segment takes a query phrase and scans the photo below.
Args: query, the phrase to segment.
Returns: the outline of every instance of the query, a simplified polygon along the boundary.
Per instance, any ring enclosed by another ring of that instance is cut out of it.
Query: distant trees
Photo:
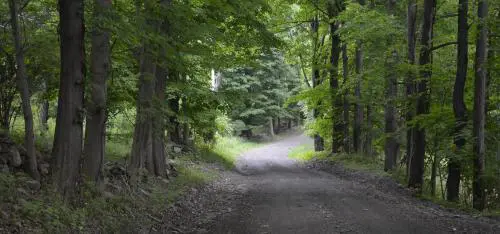
[[[274,54],[264,55],[258,59],[258,65],[251,67],[246,67],[230,69],[222,73],[223,78],[220,92],[224,93],[229,96],[233,100],[230,104],[231,114],[233,125],[238,134],[249,136],[259,132],[259,128],[265,126],[268,130],[270,136],[276,134],[283,123],[290,121],[296,121],[300,116],[300,111],[295,103],[291,103],[287,108],[286,101],[293,94],[297,94],[300,88],[300,74],[292,67],[285,62],[281,54],[275,53]]]

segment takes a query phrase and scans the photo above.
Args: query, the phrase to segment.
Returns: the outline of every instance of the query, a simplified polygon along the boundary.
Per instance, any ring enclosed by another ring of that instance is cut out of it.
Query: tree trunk
[[[166,88],[167,70],[161,66],[157,66],[156,70],[155,79],[155,86],[154,105],[157,110],[153,115],[152,120],[152,145],[153,143],[152,150],[154,166],[154,174],[157,176],[165,176],[167,168],[166,165],[165,140],[165,133],[166,125],[164,115],[164,105]]]
[[[466,114],[467,110],[464,101],[464,91],[467,74],[468,60],[468,25],[467,21],[468,13],[468,0],[459,0],[458,13],[458,28],[457,65],[456,78],[453,93],[453,107],[455,120],[454,143],[456,147],[456,154],[449,158],[448,165],[448,176],[446,185],[447,189],[447,201],[458,201],[459,196],[461,169],[460,159],[462,150],[465,145],[465,138],[463,135],[463,130],[467,123],[467,119]]]
[[[413,65],[415,65],[416,59],[416,25],[417,7],[416,0],[409,0],[408,7],[407,18],[408,30],[407,34],[408,48],[408,63],[410,67],[408,71],[407,78],[405,82],[406,88],[406,97],[407,101],[406,114],[405,119],[407,127],[406,138],[406,161],[405,159],[406,167],[406,172],[409,176],[409,166],[412,160],[414,152],[413,137],[414,139],[414,127],[408,124],[413,120],[415,107],[413,97],[415,89],[415,81],[416,79],[414,70]]]
[[[397,98],[397,76],[396,67],[398,59],[397,57],[397,53],[394,49],[392,52],[392,57],[387,65],[389,74],[388,73],[386,84],[386,96],[387,102],[385,108],[385,129],[386,139],[384,148],[385,154],[385,163],[384,170],[387,171],[393,170],[397,164],[397,157],[399,149],[399,144],[397,140],[396,133],[397,129],[396,112],[396,106],[395,102]]]
[[[353,146],[355,153],[359,153],[362,149],[361,132],[364,113],[363,112],[363,108],[361,104],[361,85],[363,78],[362,70],[363,66],[363,54],[360,42],[358,40],[355,55],[355,68],[357,76],[356,75],[355,92],[355,100],[356,98],[355,107],[354,119],[353,132]]]
[[[478,210],[484,210],[486,203],[485,185],[485,180],[484,176],[485,172],[485,105],[486,90],[487,70],[487,58],[488,50],[487,46],[488,40],[487,18],[488,12],[488,4],[487,0],[480,0],[478,3],[478,15],[479,21],[478,28],[478,32],[476,44],[475,69],[474,109],[473,110],[473,151],[474,157],[473,172],[473,207]]]
[[[367,104],[366,107],[366,128],[365,135],[364,152],[367,157],[373,157],[374,155],[372,141],[372,129],[373,125],[372,106],[369,104]]]
[[[320,78],[320,74],[317,61],[318,59],[318,50],[319,52],[318,43],[318,38],[319,20],[317,16],[312,20],[311,25],[311,29],[314,39],[313,37],[314,48],[313,46],[312,71],[312,78],[313,88],[316,88],[321,82]],[[324,140],[318,133],[314,133],[314,147],[315,151],[323,151],[324,149]],[[319,117],[319,112],[317,108],[313,108],[313,118],[316,119]]]
[[[349,92],[346,86],[347,86],[348,74],[348,61],[347,46],[344,42],[342,49],[343,72],[343,83],[345,91],[344,90],[343,96],[344,94],[343,101],[343,127],[344,133],[343,131],[344,138],[343,143],[344,147],[344,151],[348,154],[350,153],[350,147],[349,126],[349,111],[350,107],[349,98]]]
[[[419,61],[421,78],[417,83],[417,100],[416,115],[424,115],[429,113],[429,92],[427,86],[427,84],[430,80],[432,72],[430,67],[431,63],[431,56],[433,24],[436,2],[435,0],[424,0],[424,14],[422,30],[421,48]],[[417,124],[415,129],[414,146],[414,154],[411,160],[409,178],[409,186],[421,190],[423,183],[426,140],[425,129],[418,124]]]
[[[343,104],[341,96],[338,94],[339,86],[338,75],[338,70],[341,48],[340,44],[341,44],[340,36],[336,33],[338,26],[336,22],[330,23],[331,50],[330,65],[330,82],[331,102],[333,127],[332,132],[332,153],[339,153],[342,147],[343,137],[342,138],[343,131],[343,127],[341,113]],[[334,17],[336,15],[331,13],[330,17]]]
[[[434,197],[435,197],[436,193],[436,184],[437,172],[438,162],[437,155],[436,151],[434,151],[432,156],[432,160],[431,177],[430,181],[431,185],[431,196]]]
[[[84,97],[84,73],[85,69],[84,34],[84,0],[59,0],[60,30],[61,74],[55,137],[53,150],[52,154],[55,161],[52,167],[58,190],[62,195],[66,201],[70,200],[74,197],[80,177],[80,162],[82,154],[82,150],[84,111],[83,107]]]
[[[40,123],[40,135],[41,137],[45,137],[49,130],[48,124],[49,114],[49,102],[46,96],[41,100],[40,107],[39,119]],[[42,87],[44,95],[46,95],[47,91],[46,82],[44,81],[43,80]]]
[[[272,117],[269,117],[269,135],[272,139],[274,136],[274,125],[273,121],[274,122]]]
[[[156,65],[155,67],[152,51],[149,51],[150,48],[146,43],[143,49],[140,68],[139,91],[137,105],[137,111],[135,123],[134,135],[131,154],[131,159],[129,163],[129,173],[133,183],[137,182],[138,170],[143,168],[147,169],[149,173],[154,173],[155,170],[153,157],[152,138],[152,114],[153,109],[152,104],[155,88],[155,79]]]
[[[86,124],[84,153],[82,169],[84,174],[89,181],[98,182],[101,176],[102,169],[105,151],[106,131],[106,98],[107,87],[106,83],[110,69],[110,33],[102,23],[103,18],[106,17],[106,11],[109,11],[111,7],[111,1],[105,0],[94,0],[94,19],[96,24],[92,33],[91,70],[91,99],[87,104],[87,119]]]
[[[17,78],[18,90],[21,97],[24,120],[25,139],[25,145],[27,153],[27,164],[25,168],[28,174],[34,179],[39,180],[40,176],[38,170],[37,164],[33,125],[33,116],[31,107],[29,86],[28,81],[23,49],[21,44],[22,40],[20,29],[18,22],[18,5],[16,4],[16,0],[10,0],[9,2],[11,17],[11,22],[13,37],[15,45],[17,69]]]

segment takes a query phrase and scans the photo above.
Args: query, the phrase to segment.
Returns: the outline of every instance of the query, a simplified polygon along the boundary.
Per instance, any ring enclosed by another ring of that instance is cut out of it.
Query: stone
[[[23,196],[27,196],[29,193],[23,188],[18,188],[16,189],[17,193],[18,193]]]
[[[39,172],[43,175],[47,175],[49,174],[49,170],[50,166],[48,163],[40,163],[38,166],[38,168]]]
[[[13,167],[18,167],[22,165],[22,160],[19,152],[15,147],[11,147],[10,152],[9,150],[10,158],[10,165]]]
[[[182,147],[177,146],[173,146],[173,152],[176,153],[181,153],[182,151]]]
[[[0,164],[0,172],[3,173],[9,173],[10,171],[9,167],[8,166],[4,164]]]
[[[35,191],[37,191],[41,189],[41,185],[39,181],[34,180],[30,180],[26,182],[27,187],[32,190]]]

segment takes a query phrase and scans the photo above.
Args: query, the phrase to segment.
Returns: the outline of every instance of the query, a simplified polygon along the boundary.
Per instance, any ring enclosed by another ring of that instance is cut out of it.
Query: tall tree
[[[363,77],[363,57],[362,44],[359,40],[356,44],[355,55],[355,63],[356,79],[354,91],[355,99],[355,106],[353,128],[353,144],[354,152],[359,153],[362,149],[361,132],[364,113],[363,112],[363,108],[361,102],[361,85]]]
[[[332,153],[338,153],[342,147],[343,137],[342,138],[343,132],[343,127],[341,113],[343,104],[341,96],[338,91],[339,91],[339,81],[338,79],[339,73],[338,69],[341,49],[341,41],[337,31],[339,23],[334,20],[334,16],[335,18],[340,10],[341,12],[340,6],[344,3],[340,3],[336,1],[328,1],[328,12],[330,20],[330,38],[331,42],[330,61],[330,81],[329,79],[330,84],[331,104],[333,125],[332,132]]]
[[[416,108],[416,115],[419,116],[424,115],[429,113],[429,91],[427,86],[432,74],[431,64],[432,46],[432,40],[434,20],[435,12],[436,0],[424,0],[424,10],[422,30],[421,41],[421,48],[419,60],[420,70],[420,79],[417,83],[416,88],[417,99]],[[409,187],[417,188],[421,189],[423,184],[425,151],[426,147],[426,141],[425,128],[418,122],[415,129],[414,144],[414,154],[410,162]]]
[[[105,21],[106,13],[111,9],[111,1],[107,0],[94,0],[93,20],[94,26],[92,31],[91,66],[90,101],[86,104],[87,114],[85,136],[84,155],[82,169],[85,176],[91,181],[97,182],[101,174],[105,151],[106,131],[106,111],[107,87],[106,83],[110,68],[110,35],[109,31],[103,23]]]
[[[405,82],[406,90],[406,96],[407,102],[405,120],[407,124],[413,120],[414,116],[414,104],[413,97],[415,90],[415,74],[413,66],[416,62],[416,31],[417,5],[416,0],[409,0],[408,4],[407,15],[407,26],[408,24],[407,37],[408,48],[407,57],[408,55],[407,61],[410,67],[408,71],[407,77]],[[413,157],[414,150],[413,140],[415,131],[413,126],[408,126],[406,134],[406,160],[407,172],[409,175],[409,166]]]
[[[54,158],[53,171],[58,190],[67,201],[75,195],[80,175],[80,161],[82,154],[83,131],[84,111],[83,107],[84,91],[84,73],[85,69],[84,60],[85,56],[84,49],[84,0],[59,0],[60,32],[60,43],[61,63],[60,84],[55,136],[54,144],[52,153]]]
[[[321,84],[320,72],[318,63],[319,57],[319,37],[318,33],[319,27],[319,19],[316,15],[311,22],[311,30],[313,38],[313,42],[312,73],[312,83],[314,88]],[[320,133],[315,133],[314,138],[314,147],[315,151],[324,151],[324,139],[318,134]],[[315,119],[319,117],[319,112],[318,108],[313,108],[313,116]]]
[[[474,161],[473,166],[473,207],[479,210],[483,210],[486,204],[485,183],[485,122],[486,112],[485,114],[487,73],[488,35],[487,19],[488,13],[488,0],[478,0],[478,10],[477,15],[479,19],[476,44],[475,68],[475,83],[474,96],[473,119],[473,139],[474,137],[473,148]]]
[[[457,50],[457,67],[456,76],[453,93],[453,107],[455,119],[454,143],[456,147],[456,154],[449,158],[448,167],[448,174],[446,186],[447,190],[447,201],[457,201],[459,197],[460,181],[461,171],[460,154],[465,144],[465,139],[463,131],[467,123],[467,118],[466,113],[467,111],[464,100],[464,92],[467,74],[468,60],[468,24],[467,20],[468,14],[468,0],[459,0],[458,13],[458,33],[457,37],[458,41]]]
[[[399,144],[397,140],[396,134],[397,126],[397,113],[396,106],[395,102],[397,97],[398,83],[398,74],[396,70],[396,66],[398,61],[398,55],[396,49],[393,48],[390,55],[388,56],[386,64],[387,70],[386,85],[385,83],[386,91],[386,96],[387,102],[385,106],[385,129],[386,139],[384,148],[385,156],[385,163],[384,170],[387,171],[393,170],[396,166],[397,162],[397,157],[399,149]],[[389,12],[393,17],[394,15],[396,0],[389,0],[388,4]],[[389,37],[388,44],[390,48],[393,43],[393,39]]]
[[[25,62],[24,49],[22,46],[22,39],[20,27],[18,20],[18,7],[17,0],[9,0],[10,11],[11,15],[11,24],[13,37],[15,45],[17,72],[16,71],[18,89],[21,97],[24,122],[25,138],[25,145],[27,153],[27,163],[26,167],[28,174],[36,180],[40,179],[40,176],[38,172],[34,135],[33,122],[33,116],[30,99],[30,93]]]
[[[137,101],[135,125],[133,139],[130,162],[129,163],[129,172],[132,182],[136,183],[141,169],[146,169],[148,173],[154,173],[155,169],[153,157],[152,136],[153,127],[152,124],[153,102],[155,87],[155,76],[156,70],[154,44],[152,39],[145,36],[142,40],[142,45],[140,59],[140,75],[138,84],[139,88]],[[154,18],[153,10],[156,4],[155,0],[148,0],[144,2],[144,11],[139,4],[137,12],[144,12],[145,18],[141,26],[150,33],[155,33],[157,28]]]
[[[346,153],[350,153],[350,148],[349,123],[349,118],[350,114],[349,110],[350,105],[349,100],[349,91],[347,87],[346,86],[348,79],[349,72],[348,61],[348,55],[347,46],[345,42],[342,47],[342,53],[343,75],[343,83],[345,91],[343,93],[343,133],[344,137],[343,142],[344,150]]]
[[[362,147],[361,134],[363,118],[364,114],[363,112],[363,108],[361,104],[361,86],[363,78],[363,56],[362,43],[359,39],[357,42],[356,40],[355,57],[355,64],[356,78],[354,90],[355,102],[355,106],[353,126],[353,144],[354,152],[358,153],[361,152]],[[358,2],[361,6],[365,6],[365,0],[358,0]]]

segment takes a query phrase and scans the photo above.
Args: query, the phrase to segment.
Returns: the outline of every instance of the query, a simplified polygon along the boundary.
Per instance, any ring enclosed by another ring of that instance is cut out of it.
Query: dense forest
[[[332,157],[347,155],[381,163],[385,171],[402,177],[408,187],[423,195],[435,197],[479,210],[499,208],[500,160],[500,2],[484,0],[473,1],[463,0],[350,0],[140,0],[136,1],[124,0],[7,0],[0,3],[0,164],[3,172],[25,171],[34,181],[43,181],[42,186],[53,186],[64,202],[72,203],[82,197],[82,186],[87,183],[97,186],[104,180],[104,164],[117,158],[124,161],[129,183],[136,186],[147,176],[168,178],[175,169],[168,162],[185,151],[195,150],[216,142],[224,136],[234,135],[257,141],[302,124],[314,139],[314,150]]]

